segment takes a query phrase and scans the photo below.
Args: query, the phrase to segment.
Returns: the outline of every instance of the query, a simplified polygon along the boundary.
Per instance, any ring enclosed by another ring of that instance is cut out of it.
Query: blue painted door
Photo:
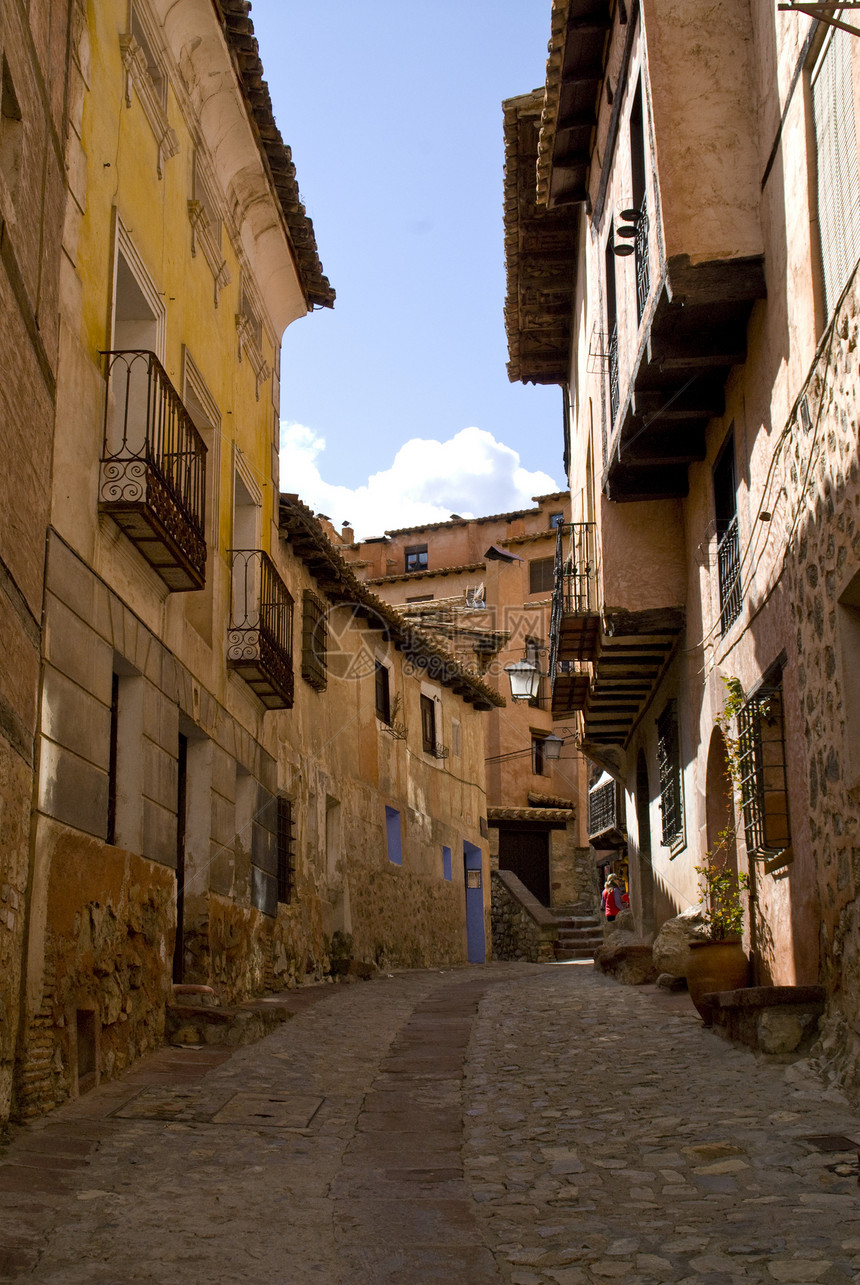
[[[481,849],[464,840],[464,858],[466,894],[467,948],[468,961],[474,963],[484,963],[486,959],[485,927],[484,918],[484,896],[482,884],[482,856]]]

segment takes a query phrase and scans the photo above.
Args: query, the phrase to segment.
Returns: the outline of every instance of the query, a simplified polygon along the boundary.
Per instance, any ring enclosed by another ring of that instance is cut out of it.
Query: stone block
[[[275,917],[277,913],[277,882],[273,875],[268,874],[256,867],[252,867],[251,874],[251,902],[254,907],[271,917]]]
[[[211,818],[211,838],[214,843],[232,848],[235,837],[235,806],[233,802],[226,800],[213,791],[211,798],[212,809]]]
[[[254,866],[274,876],[277,872],[277,849],[275,835],[261,826],[255,821],[252,825],[252,850],[251,859]]]
[[[619,933],[614,934],[604,945],[598,947],[594,958],[595,968],[613,977],[624,984],[637,985],[655,981],[657,974],[650,947],[637,941],[628,934]]]
[[[44,637],[45,657],[54,667],[105,705],[110,707],[113,669],[113,650],[92,629],[53,594],[46,595],[46,617]]]
[[[142,741],[142,750],[144,761],[143,793],[146,798],[175,813],[178,790],[178,762],[175,756],[145,737]]]
[[[653,942],[652,951],[657,973],[668,973],[677,977],[686,977],[691,955],[689,942],[704,939],[707,935],[698,906],[689,908],[676,917],[667,921],[662,925]]]
[[[179,729],[179,712],[177,706],[171,701],[149,680],[143,679],[144,688],[142,733],[155,744],[175,757],[177,752]]]
[[[212,789],[232,804],[235,800],[236,780],[236,766],[234,758],[217,744],[213,744],[212,761]]]
[[[175,869],[177,852],[177,825],[175,812],[167,809],[146,797],[143,801],[143,839],[142,843],[143,855],[152,860]]]
[[[98,582],[92,572],[60,539],[52,538],[49,545],[47,568],[47,589],[84,621],[91,622],[94,612],[96,586]]]
[[[107,837],[108,783],[107,773],[60,745],[46,739],[42,743],[39,783],[39,807],[46,815],[101,839]]]
[[[258,825],[274,834],[277,832],[277,803],[275,795],[258,783],[255,813],[255,819]]]
[[[47,665],[45,670],[41,716],[43,734],[59,745],[107,772],[109,767],[110,749],[110,709],[51,665]]]

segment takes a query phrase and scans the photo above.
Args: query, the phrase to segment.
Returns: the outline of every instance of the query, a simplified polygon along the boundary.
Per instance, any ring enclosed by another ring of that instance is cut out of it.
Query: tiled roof
[[[569,377],[571,306],[577,250],[577,214],[569,210],[549,211],[537,204],[536,177],[539,132],[544,96],[542,89],[503,103],[505,155],[504,176],[504,238],[507,284],[504,314],[509,353],[508,370],[509,380],[545,384],[566,382]]]
[[[529,803],[535,807],[542,808],[565,809],[574,810],[574,801],[570,799],[530,791],[528,795]]]
[[[357,615],[384,623],[386,633],[413,664],[435,681],[452,688],[479,710],[505,706],[506,702],[499,692],[455,661],[448,650],[434,640],[423,630],[406,620],[390,605],[377,596],[357,576],[327,535],[312,510],[302,503],[297,495],[281,493],[279,510],[279,529],[283,538],[291,543],[294,552],[305,564],[321,588],[332,600],[353,603]]]
[[[335,293],[322,269],[312,223],[301,200],[290,148],[284,142],[275,120],[267,83],[263,78],[263,68],[250,14],[251,6],[248,0],[212,0],[224,31],[247,107],[249,119],[283,213],[303,290],[309,306],[333,307]]]
[[[411,572],[394,573],[381,577],[369,578],[363,582],[370,585],[380,585],[402,580],[411,581],[448,575],[475,572],[485,570],[485,564],[481,562],[450,566]]]
[[[555,822],[573,820],[575,816],[574,809],[525,807],[492,807],[487,809],[487,817],[489,822],[507,821],[548,821]]]

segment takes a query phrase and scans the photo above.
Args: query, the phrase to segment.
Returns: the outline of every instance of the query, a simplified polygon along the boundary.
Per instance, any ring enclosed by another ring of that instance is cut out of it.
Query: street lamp
[[[541,674],[537,666],[525,658],[521,660],[510,663],[504,667],[510,682],[512,699],[516,701],[533,700],[538,696]]]
[[[555,761],[559,759],[564,742],[564,740],[551,732],[549,735],[543,738],[542,745],[543,753],[545,758],[550,761]]]

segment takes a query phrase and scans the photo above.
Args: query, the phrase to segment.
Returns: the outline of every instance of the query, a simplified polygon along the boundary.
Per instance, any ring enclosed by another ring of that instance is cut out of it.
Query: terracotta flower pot
[[[688,988],[692,1000],[707,1026],[712,1022],[711,1006],[703,1003],[701,998],[706,994],[743,988],[749,983],[749,962],[739,939],[722,941],[704,940],[690,943],[691,955],[687,973]]]

